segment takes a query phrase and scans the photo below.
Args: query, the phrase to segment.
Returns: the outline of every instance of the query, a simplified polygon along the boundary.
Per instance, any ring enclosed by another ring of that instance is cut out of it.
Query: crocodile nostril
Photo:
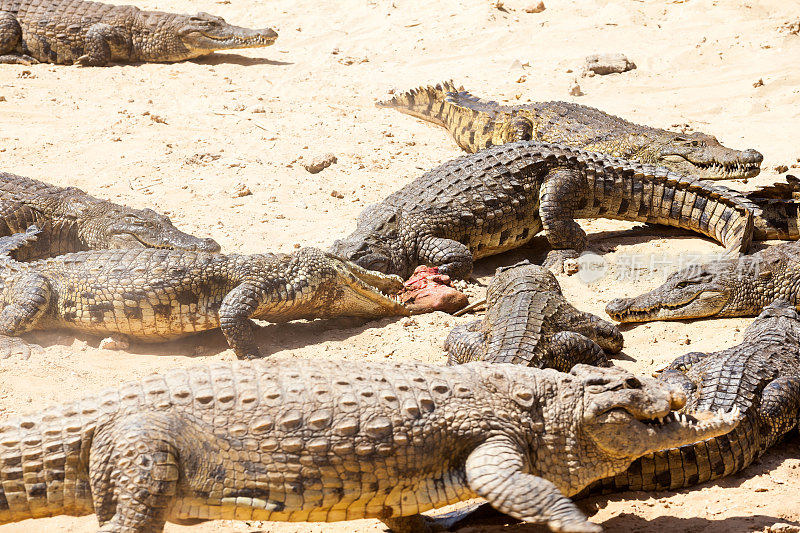
[[[672,410],[677,410],[681,409],[686,406],[687,398],[685,392],[677,389],[672,389],[671,392],[670,401]]]

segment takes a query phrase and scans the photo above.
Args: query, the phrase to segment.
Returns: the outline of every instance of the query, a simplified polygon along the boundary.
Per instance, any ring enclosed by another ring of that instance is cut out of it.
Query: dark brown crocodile
[[[623,348],[623,336],[616,326],[592,314],[579,311],[563,297],[559,283],[549,270],[526,261],[513,266],[498,268],[487,289],[487,312],[484,319],[458,326],[451,331],[445,342],[449,365],[472,361],[501,362],[568,371],[577,363],[605,366],[609,364],[604,349],[615,354]]]
[[[569,374],[514,365],[476,363],[447,367],[441,365],[292,360],[219,363],[154,375],[79,401],[0,423],[0,524],[61,514],[82,515],[96,513],[102,532],[150,533],[162,531],[166,521],[186,524],[218,519],[334,522],[364,518],[380,518],[398,533],[417,533],[427,529],[419,512],[481,495],[498,509],[524,521],[547,524],[553,531],[595,533],[603,528],[588,521],[569,498],[592,481],[624,470],[635,458],[666,446],[675,446],[729,432],[739,420],[737,412],[711,414],[701,422],[676,419],[672,411],[685,405],[685,393],[649,378],[638,378],[623,370],[577,365]]]
[[[154,11],[145,11],[131,5],[116,5],[80,0],[0,0],[0,63],[19,63],[26,64],[41,62],[90,66],[103,66],[113,62],[131,63],[140,62],[173,62],[205,56],[219,50],[270,46],[277,39],[277,33],[268,28],[256,30],[230,25],[220,17],[204,13],[192,16]]]
[[[403,287],[401,278],[366,270],[313,248],[303,248],[292,254],[227,255],[164,249],[141,248],[128,250],[102,250],[72,253],[34,262],[20,263],[7,258],[0,266],[0,336],[16,336],[35,329],[64,328],[96,334],[122,334],[142,341],[157,342],[220,327],[237,357],[248,358],[261,356],[253,332],[256,326],[251,319],[285,322],[297,319],[330,318],[345,316],[375,318],[410,314],[405,307],[386,293],[395,293]],[[6,250],[35,237],[35,227],[26,233],[0,238],[0,243]]]
[[[795,241],[772,246],[753,254],[736,259],[725,259],[687,267],[669,276],[662,285],[644,294],[631,298],[617,298],[607,304],[606,311],[610,317],[619,322],[644,322],[658,320],[681,320],[716,317],[756,316],[769,304],[780,297],[800,307],[800,242]]]
[[[64,188],[8,173],[0,172],[0,236],[6,236],[25,231],[34,224],[40,229],[37,240],[15,251],[11,255],[18,260],[39,259],[72,252],[96,249],[149,247],[211,252],[218,252],[221,246],[211,238],[198,238],[180,231],[173,225],[169,218],[150,209],[134,209],[90,196],[82,190],[72,187]]]
[[[739,193],[712,183],[672,173],[666,169],[610,157],[565,146],[529,141],[523,141],[496,146],[446,163],[420,177],[379,203],[367,207],[359,217],[356,230],[347,238],[333,243],[332,252],[370,269],[407,276],[420,264],[439,266],[440,271],[453,277],[467,277],[471,271],[473,260],[522,246],[543,230],[552,248],[545,265],[556,265],[565,257],[576,257],[586,246],[586,234],[574,220],[578,218],[607,218],[655,223],[686,228],[711,237],[723,244],[732,256],[747,251],[752,237],[754,204]]]
[[[422,87],[402,94],[387,101],[377,103],[378,107],[392,108],[444,127],[451,133],[459,147],[471,153],[496,145],[523,140],[532,140],[563,144],[624,159],[633,159],[665,167],[676,173],[693,175],[702,179],[725,179],[746,178],[758,175],[763,157],[758,151],[751,149],[741,151],[725,147],[713,136],[699,132],[684,134],[636,124],[588,106],[560,101],[539,102],[521,105],[503,105],[478,98],[449,82],[433,86]]]

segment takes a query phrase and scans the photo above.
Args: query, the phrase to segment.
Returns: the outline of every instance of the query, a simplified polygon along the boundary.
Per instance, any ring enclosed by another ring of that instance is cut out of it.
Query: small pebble
[[[573,81],[573,82],[570,88],[569,93],[571,96],[580,96],[584,95],[579,84],[578,85],[577,81]]]
[[[235,185],[231,193],[231,197],[236,198],[252,195],[252,191],[243,183],[239,183]]]
[[[586,57],[586,68],[588,72],[592,72],[599,75],[605,75],[615,73],[620,73],[636,69],[636,65],[623,54],[619,53],[613,54],[596,54]]]
[[[342,199],[344,198],[344,194],[341,193],[336,190],[332,190],[330,194],[331,196],[335,198]]]
[[[579,270],[579,264],[577,259],[570,258],[564,260],[564,272],[568,275],[572,275],[576,274]]]
[[[764,84],[763,78],[759,78],[754,84],[753,82],[753,87],[756,88],[763,86]]]
[[[311,162],[303,164],[304,168],[310,173],[314,174],[318,173],[324,169],[337,162],[337,157],[332,154],[328,154],[312,159]]]
[[[124,350],[130,348],[130,343],[125,337],[116,335],[112,335],[112,336],[102,339],[99,344],[99,349],[112,350]]]
[[[542,12],[546,9],[543,1],[541,1],[537,3],[539,4],[532,4],[525,8],[523,9],[527,13],[538,13]]]
[[[774,168],[775,172],[780,173],[784,173],[788,171],[789,167],[786,165],[779,165],[775,167]]]

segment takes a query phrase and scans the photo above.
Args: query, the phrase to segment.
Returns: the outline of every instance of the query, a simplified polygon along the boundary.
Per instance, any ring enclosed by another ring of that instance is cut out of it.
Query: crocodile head
[[[103,206],[99,209],[91,209],[82,216],[82,222],[80,231],[82,240],[89,249],[135,248],[139,247],[156,248],[166,248],[214,253],[219,252],[221,248],[217,242],[209,238],[199,238],[181,231],[174,226],[169,218],[150,209],[141,210],[118,207],[111,209]]]
[[[149,31],[146,37],[134,42],[132,55],[134,59],[163,62],[179,61],[204,56],[219,50],[264,47],[272,45],[278,37],[277,33],[270,28],[252,29],[235,26],[227,23],[223,18],[202,12],[192,16],[169,14],[154,12],[140,12],[140,25]]]
[[[618,368],[601,368],[580,364],[573,367],[570,373],[579,383],[583,396],[578,443],[582,449],[576,451],[581,458],[592,458],[584,463],[595,466],[577,475],[595,478],[581,480],[587,484],[598,478],[613,475],[625,469],[636,458],[659,450],[677,447],[721,435],[730,431],[738,424],[740,415],[736,410],[726,413],[694,413],[690,416],[673,413],[686,405],[685,392],[651,378],[637,376]]]
[[[655,163],[674,171],[686,175],[690,174],[702,179],[736,179],[753,177],[759,174],[763,155],[754,149],[749,149],[742,151],[728,148],[723,145],[714,137],[700,132],[690,134],[675,134],[669,138],[660,147]]]
[[[313,317],[333,318],[342,316],[372,318],[387,316],[406,316],[411,313],[398,299],[396,295],[403,287],[403,280],[396,276],[365,269],[351,262],[314,248],[304,248],[291,255],[297,263],[296,269],[310,278],[306,284],[316,288],[304,296],[308,296],[308,306],[298,306],[304,314]]]
[[[181,41],[188,50],[199,50],[209,53],[216,50],[261,47],[271,46],[278,37],[277,33],[270,28],[260,29],[251,29],[230,25],[221,17],[202,12],[196,15],[184,17],[177,31]]]
[[[757,258],[751,256],[747,258],[715,261],[705,265],[688,267],[670,275],[662,285],[651,291],[633,298],[620,298],[610,301],[606,307],[607,314],[613,319],[620,322],[643,322],[661,320],[680,320],[716,316],[746,316],[756,314],[759,300],[750,286],[767,272],[761,270]]]

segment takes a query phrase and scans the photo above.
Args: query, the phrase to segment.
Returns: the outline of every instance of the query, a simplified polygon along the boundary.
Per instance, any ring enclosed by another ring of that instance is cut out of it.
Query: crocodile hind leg
[[[797,426],[800,421],[800,377],[794,376],[790,377],[781,377],[774,380],[765,387],[762,393],[762,398],[759,410],[761,417],[766,423],[768,432],[773,442]]]
[[[579,333],[571,331],[561,331],[552,336],[551,342],[541,359],[539,367],[555,369],[564,372],[569,372],[574,365],[579,364],[608,367],[610,363],[603,349],[594,341]]]
[[[33,329],[38,321],[48,308],[52,290],[46,277],[32,272],[23,274],[13,279],[6,279],[7,285],[2,294],[2,311],[0,311],[0,335],[15,336]]]
[[[22,30],[16,18],[11,12],[0,11],[0,63],[5,63],[29,65],[37,62],[34,58],[20,53],[12,53],[22,51]]]
[[[511,141],[527,141],[532,139],[533,129],[533,124],[529,119],[519,116],[515,116],[510,122],[512,137]]]
[[[496,509],[513,517],[530,523],[547,524],[552,531],[583,533],[598,533],[602,531],[602,527],[589,521],[570,499],[564,496],[552,482],[527,472],[528,466],[525,454],[511,437],[503,436],[488,440],[474,449],[466,460],[465,470],[469,487],[477,494],[485,499]]]
[[[486,334],[482,331],[483,321],[477,320],[469,323],[460,325],[453,328],[445,341],[444,349],[448,352],[447,365],[454,365],[479,360],[486,351]]]
[[[540,190],[540,203],[539,212],[544,232],[552,248],[543,265],[558,272],[562,272],[564,259],[577,258],[586,246],[586,234],[574,219],[576,212],[585,207],[586,199],[586,181],[579,175],[568,169],[558,168],[550,171],[545,178]]]
[[[162,532],[166,519],[166,508],[175,497],[179,475],[178,456],[174,426],[163,413],[146,412],[128,416],[98,431],[93,440],[89,456],[89,474],[94,506],[100,525],[99,532],[112,533],[125,533]]]

